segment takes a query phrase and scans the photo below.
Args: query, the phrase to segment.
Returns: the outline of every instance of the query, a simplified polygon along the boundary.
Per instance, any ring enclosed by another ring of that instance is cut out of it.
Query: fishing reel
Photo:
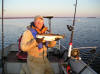
[[[72,58],[80,60],[78,59],[80,59],[79,55],[80,53],[79,49],[75,48],[73,48],[73,51],[72,49],[71,54]]]
[[[68,30],[71,31],[73,30],[73,26],[69,25],[67,25]]]

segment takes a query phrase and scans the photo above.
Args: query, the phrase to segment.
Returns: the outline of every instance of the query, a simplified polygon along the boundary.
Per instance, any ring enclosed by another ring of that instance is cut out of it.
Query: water
[[[99,47],[97,49],[97,54],[99,54],[100,50],[100,18],[76,18],[75,30],[74,35],[73,43],[73,47],[77,47],[90,46],[95,46]],[[33,19],[5,19],[4,22],[4,45],[5,47],[13,43],[16,43],[20,35],[26,30],[26,26],[28,26]],[[54,33],[61,34],[65,34],[66,37],[64,37],[66,38],[61,40],[61,44],[65,46],[67,49],[68,47],[69,40],[70,38],[70,33],[72,32],[69,32],[66,26],[67,25],[72,25],[72,19],[74,18],[53,18],[51,23],[52,25],[52,32]],[[100,60],[100,57],[96,57],[96,60],[93,62],[96,64],[91,65],[92,68],[99,73],[100,65],[99,67],[100,63],[99,64]],[[0,50],[1,48],[1,19],[0,21]],[[44,19],[45,21],[45,25],[48,26],[48,19]]]

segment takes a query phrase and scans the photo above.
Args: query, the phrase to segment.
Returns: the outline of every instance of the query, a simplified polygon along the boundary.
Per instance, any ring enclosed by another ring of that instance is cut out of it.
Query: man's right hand
[[[42,43],[44,40],[44,38],[36,38],[37,43]]]

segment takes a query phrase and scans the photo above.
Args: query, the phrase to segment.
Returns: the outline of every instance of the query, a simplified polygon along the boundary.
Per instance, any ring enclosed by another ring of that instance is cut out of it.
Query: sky
[[[76,0],[4,0],[4,16],[7,17],[33,17],[37,15],[47,16],[62,17],[73,17],[74,11],[74,5]],[[77,11],[77,15],[75,16],[80,17],[100,17],[100,0],[78,0]],[[0,16],[1,18],[2,9],[1,11],[2,5],[2,0],[0,0]]]

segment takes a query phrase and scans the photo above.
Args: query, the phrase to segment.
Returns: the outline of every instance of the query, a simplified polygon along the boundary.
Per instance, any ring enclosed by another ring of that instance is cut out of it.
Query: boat
[[[67,71],[68,66],[70,63],[70,66],[72,74],[90,74],[88,73],[93,74],[97,74],[94,70],[81,60],[76,59],[72,58],[65,62],[64,61],[67,54],[65,53],[69,53],[68,52],[64,46],[58,44],[61,44],[58,42],[59,43],[53,48],[48,48],[48,58],[51,64],[55,74],[69,74]],[[5,55],[4,53],[5,59],[5,63],[4,67],[5,66],[4,68],[5,74],[20,74],[20,70],[21,70],[23,64],[26,64],[26,61],[20,60],[19,60],[16,55],[18,51],[18,43],[13,43],[15,44],[12,44],[6,47],[5,50]]]
[[[61,44],[59,43],[53,48],[48,48],[48,58],[51,64],[55,74],[68,74],[72,73],[73,74],[97,74],[95,71],[80,59],[71,58],[65,62],[65,58],[68,52],[64,46],[58,44]],[[5,59],[5,63],[4,68],[5,74],[20,74],[20,71],[22,67],[22,65],[26,64],[26,61],[20,60],[18,59],[16,55],[18,51],[18,43],[13,43],[15,44],[12,44],[5,48],[5,55],[4,53]],[[69,71],[70,73],[68,73],[68,69],[67,69],[69,65],[70,63],[70,68],[72,69],[69,69]]]
[[[67,29],[68,27],[69,31],[71,31],[71,42],[69,44],[69,48],[65,48],[62,44],[61,46],[60,39],[57,43],[56,46],[52,48],[48,48],[47,52],[48,56],[47,57],[49,60],[53,69],[55,74],[97,74],[91,67],[82,60],[80,56],[80,51],[78,50],[82,48],[72,48],[72,44],[73,32],[74,32],[73,30],[74,26],[69,26],[68,24]],[[18,47],[18,43],[17,42],[8,46],[2,50],[2,66],[1,71],[2,69],[2,74],[20,74],[20,71],[22,67],[22,65],[25,65],[26,64],[26,60],[22,60],[18,59],[18,57],[16,55],[19,49]],[[49,31],[51,34],[51,23],[49,23]],[[49,16],[44,17],[47,18],[51,21],[51,18],[54,18]],[[74,16],[73,25],[75,25],[75,13]],[[76,10],[76,6],[78,5],[75,5],[75,12]],[[77,0],[76,0],[76,4],[77,4]],[[86,49],[86,48],[87,47],[83,48]],[[3,18],[2,19],[3,21]]]

